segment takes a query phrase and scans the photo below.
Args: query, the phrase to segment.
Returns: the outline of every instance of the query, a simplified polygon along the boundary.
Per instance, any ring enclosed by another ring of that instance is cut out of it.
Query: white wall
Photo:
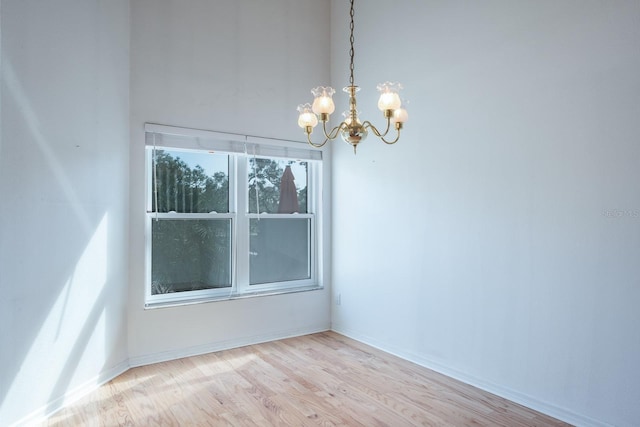
[[[311,100],[309,90],[314,84],[329,83],[329,2],[282,0],[273,1],[133,0],[132,4],[131,67],[131,258],[129,301],[129,348],[132,365],[330,328],[329,287],[329,262],[324,265],[325,290],[149,310],[144,310],[144,229],[145,211],[144,138],[143,127],[146,122],[268,137],[301,140],[303,135],[297,125],[297,104]],[[325,253],[328,260],[329,236],[325,235]],[[328,172],[325,186],[329,187]]]
[[[640,175],[640,3],[636,1],[378,1],[356,4],[356,83],[363,87],[358,103],[366,119],[381,123],[375,104],[375,83],[393,78],[405,83],[410,116],[405,135],[396,146],[385,146],[371,137],[360,145],[356,157],[345,143],[336,144],[333,155],[333,293],[341,296],[341,306],[333,305],[334,329],[578,424],[640,425],[640,407]],[[332,82],[338,88],[347,85],[347,1],[332,1]]]
[[[8,425],[30,414],[42,414],[61,406],[66,395],[81,391],[125,368],[127,355],[126,322],[128,203],[128,175],[129,5],[127,0],[59,0],[55,2],[24,0],[1,0],[1,25],[0,240],[0,425]]]

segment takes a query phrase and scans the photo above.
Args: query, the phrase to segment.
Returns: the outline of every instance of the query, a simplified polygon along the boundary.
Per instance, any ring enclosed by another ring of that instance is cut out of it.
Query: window
[[[318,230],[320,226],[319,204],[321,164],[321,151],[302,149],[300,143],[277,141],[154,125],[146,125],[147,215],[147,282],[146,305],[152,306],[237,297],[267,293],[296,291],[322,287],[318,278]]]

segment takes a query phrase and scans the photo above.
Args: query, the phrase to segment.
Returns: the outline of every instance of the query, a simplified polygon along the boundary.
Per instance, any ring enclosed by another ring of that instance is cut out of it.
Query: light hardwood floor
[[[561,426],[566,424],[542,414],[332,332],[311,335],[234,349],[131,369],[71,406],[55,414],[43,425],[56,426],[152,426],[156,425],[177,426],[308,426],[396,426],[415,425],[438,426],[498,425],[505,426]]]

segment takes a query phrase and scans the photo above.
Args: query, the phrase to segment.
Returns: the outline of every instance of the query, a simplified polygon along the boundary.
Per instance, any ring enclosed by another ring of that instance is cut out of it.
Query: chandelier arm
[[[309,133],[307,133],[308,144],[315,148],[321,148],[331,139],[327,138],[322,142],[323,143],[317,144],[311,141],[311,134]]]
[[[336,139],[339,133],[346,125],[347,124],[343,121],[337,126],[332,129],[327,134],[326,126],[326,122],[323,122],[323,131],[326,138],[330,140]]]
[[[390,129],[390,125],[391,121],[390,118],[387,118],[387,125],[386,130],[382,133],[369,121],[368,120],[363,123],[363,127],[371,129],[371,130],[377,137],[381,138],[385,137],[388,133]]]
[[[323,147],[328,141],[336,139],[340,131],[349,127],[343,120],[339,125],[335,127],[328,133],[326,131],[325,123],[323,123],[323,130],[326,138],[323,142],[318,144],[311,141],[311,133],[307,133],[307,141],[312,147],[319,148]]]
[[[397,133],[396,138],[392,141],[387,141],[382,135],[380,138],[383,142],[389,145],[395,144],[399,139],[400,135],[400,130],[399,128],[395,128],[397,129]]]

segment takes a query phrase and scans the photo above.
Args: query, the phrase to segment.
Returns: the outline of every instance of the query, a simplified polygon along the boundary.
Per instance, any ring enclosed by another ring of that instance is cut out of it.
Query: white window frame
[[[309,149],[305,143],[183,128],[154,124],[146,124],[145,129],[147,153],[145,157],[146,173],[145,270],[145,308],[151,308],[248,297],[321,289],[319,248],[322,222],[321,207],[322,181],[322,150]],[[231,221],[231,287],[152,295],[151,286],[152,256],[152,220],[159,219],[218,219]],[[154,213],[152,192],[153,184],[153,150],[162,148],[193,151],[213,151],[229,155],[229,213]],[[250,223],[251,219],[309,219],[309,279],[249,285],[249,274],[250,268]],[[249,213],[248,204],[249,189],[247,180],[249,159],[254,158],[277,158],[307,161],[307,213],[286,214]]]

